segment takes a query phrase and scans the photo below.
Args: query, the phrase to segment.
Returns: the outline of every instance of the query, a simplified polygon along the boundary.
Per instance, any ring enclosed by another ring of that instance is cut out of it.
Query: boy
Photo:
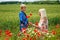
[[[26,5],[25,4],[21,4],[21,11],[19,12],[20,24],[20,30],[21,32],[23,27],[24,28],[26,29],[28,26],[28,19],[25,17],[27,16],[25,12],[26,10]]]

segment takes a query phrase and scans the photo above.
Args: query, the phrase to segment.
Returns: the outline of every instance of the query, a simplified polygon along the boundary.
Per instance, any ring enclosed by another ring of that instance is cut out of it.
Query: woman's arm
[[[39,26],[34,24],[31,22],[29,22],[29,25],[31,25],[37,28],[39,28]]]

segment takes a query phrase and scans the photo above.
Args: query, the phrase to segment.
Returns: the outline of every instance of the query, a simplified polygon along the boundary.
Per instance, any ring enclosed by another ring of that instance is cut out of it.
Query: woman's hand
[[[42,22],[46,23],[47,22],[47,18],[45,17],[44,16],[44,21]]]

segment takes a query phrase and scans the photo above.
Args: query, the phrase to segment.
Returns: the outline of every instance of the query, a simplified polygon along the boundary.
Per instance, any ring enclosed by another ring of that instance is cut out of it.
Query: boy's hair
[[[39,13],[41,14],[41,17],[46,17],[46,11],[43,7],[42,9],[39,9]]]
[[[27,6],[25,4],[21,4],[20,6],[22,10],[24,6],[25,7]]]

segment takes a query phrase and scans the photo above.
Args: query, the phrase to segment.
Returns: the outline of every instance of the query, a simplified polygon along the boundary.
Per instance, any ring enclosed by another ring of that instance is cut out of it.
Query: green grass
[[[18,34],[17,33],[19,30],[19,16],[20,8],[20,4],[9,4],[5,5],[0,5],[0,29],[3,30],[4,33],[4,30],[8,29],[12,31],[10,32],[16,33],[14,34]],[[41,8],[45,8],[47,12],[47,16],[49,20],[49,30],[54,29],[55,29],[55,26],[56,24],[60,24],[60,4],[55,5],[54,3],[54,5],[48,4],[27,4],[27,7],[26,14],[29,15],[31,11],[32,13],[33,14],[31,18],[29,18],[29,21],[33,22],[31,23],[36,23],[34,22],[39,21],[39,17],[40,18],[38,14],[38,10]],[[14,37],[12,37],[11,40],[14,40]],[[1,40],[4,39],[2,38],[3,36],[1,38]],[[54,26],[52,26],[53,24]],[[31,26],[30,28],[32,28]],[[17,40],[16,38],[15,40]],[[58,29],[57,28],[57,30],[58,30]],[[60,32],[60,29],[59,30]],[[15,31],[16,31],[17,32],[15,32]]]

